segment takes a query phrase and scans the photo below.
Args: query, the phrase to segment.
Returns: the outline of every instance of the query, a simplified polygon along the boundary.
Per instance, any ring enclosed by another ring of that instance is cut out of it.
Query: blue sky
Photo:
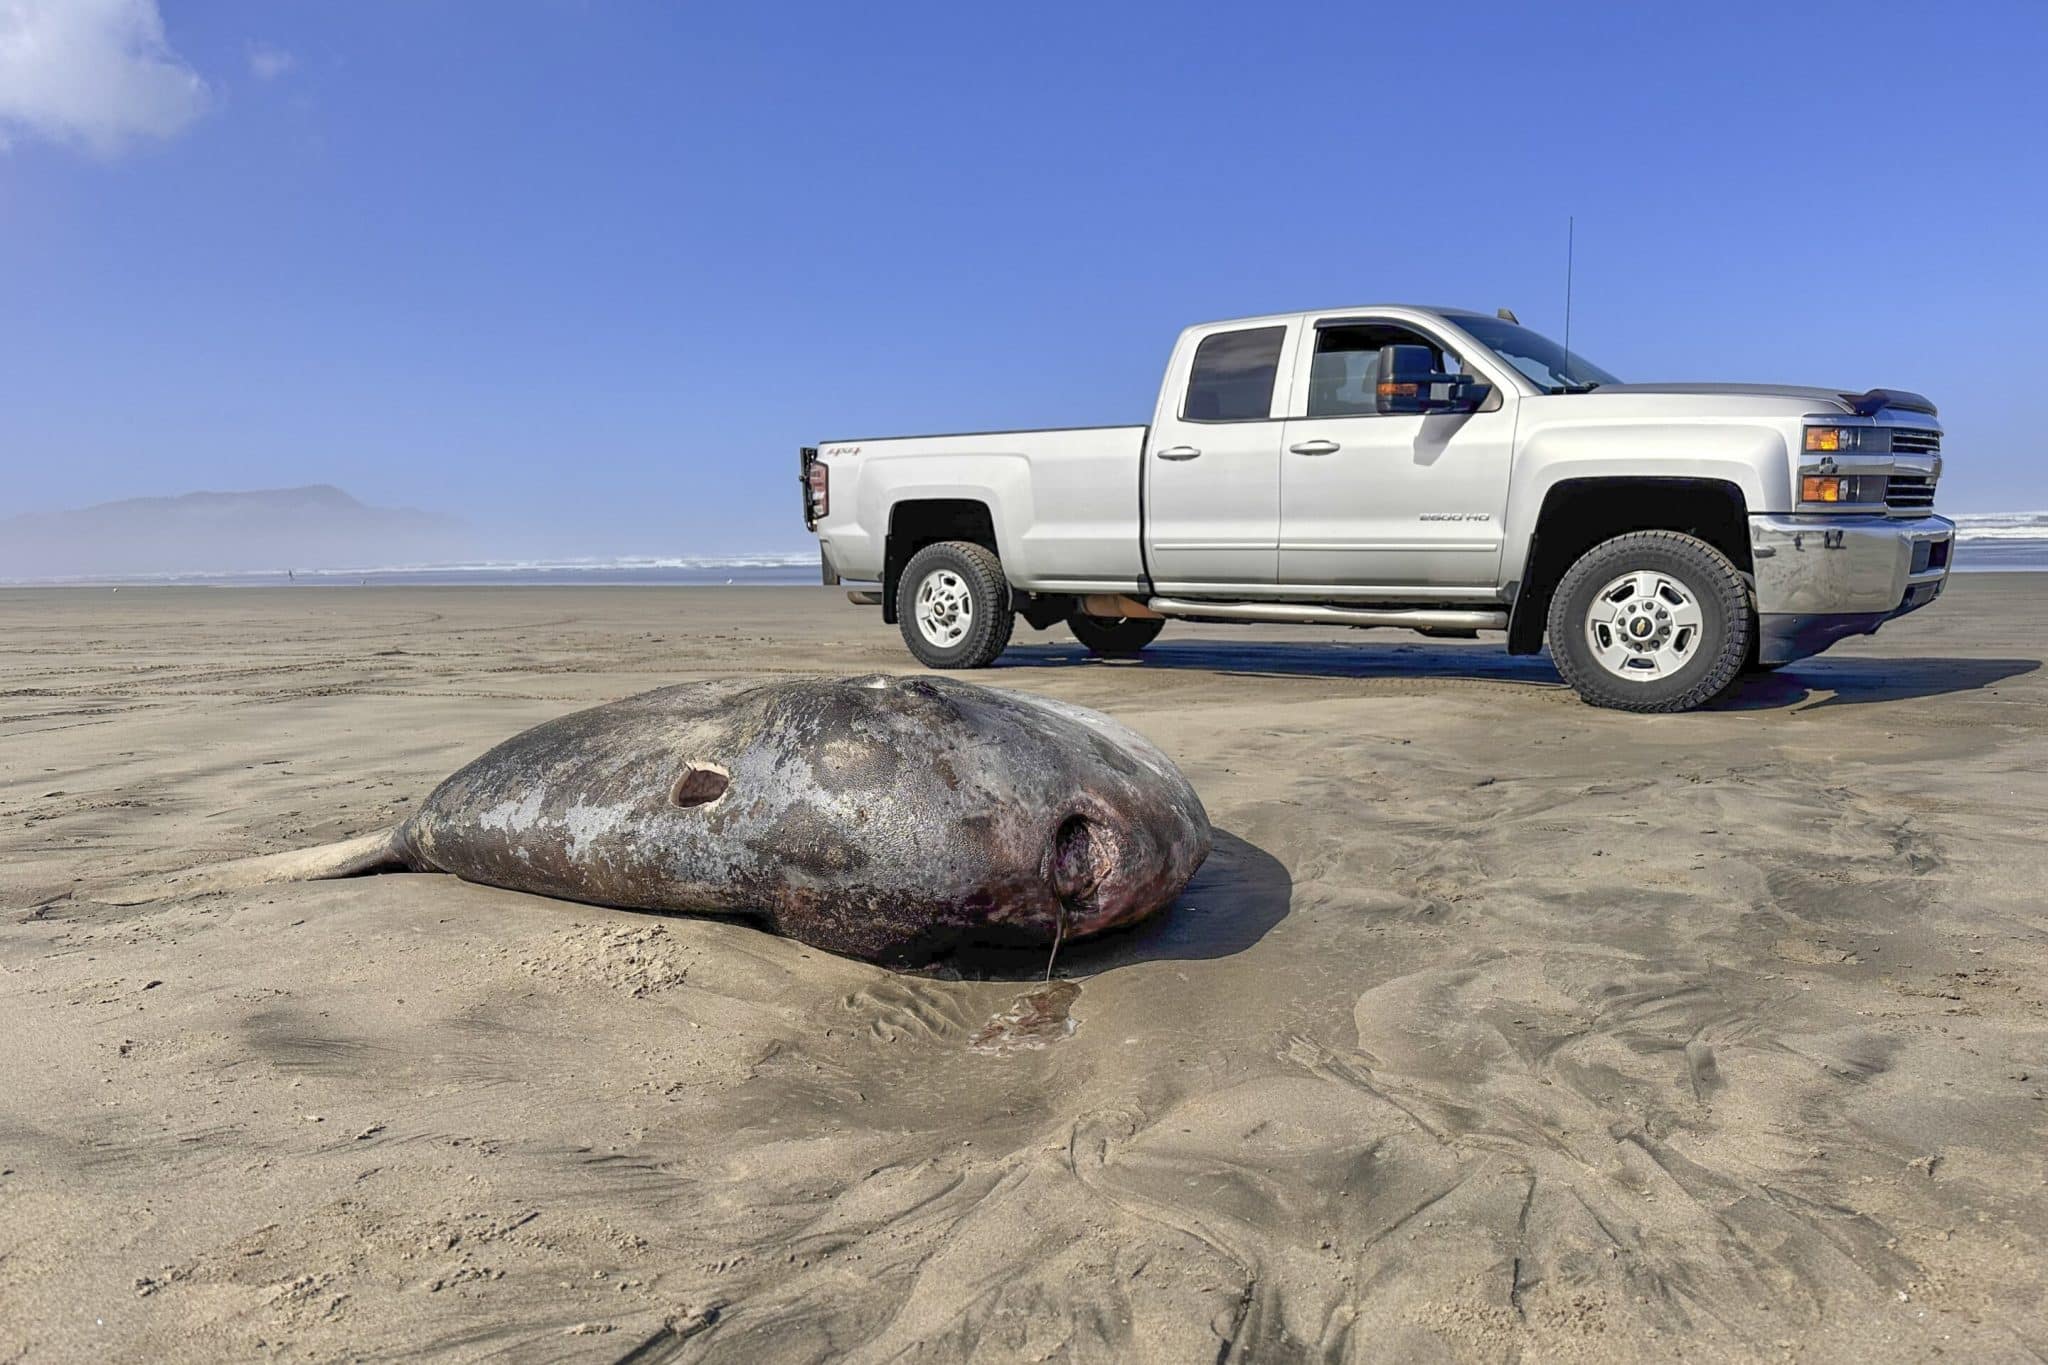
[[[29,57],[0,40],[0,355],[0,515],[144,494],[334,482],[366,499],[463,513],[507,553],[685,553],[800,548],[794,449],[819,437],[1145,420],[1172,333],[1187,321],[1388,299],[1512,308],[1539,330],[1559,330],[1566,215],[1578,219],[1574,345],[1625,378],[1751,379],[1920,389],[1938,400],[1951,436],[1945,511],[2048,508],[2040,434],[2048,205],[2048,4],[1324,5],[691,5],[620,0],[14,0],[16,14],[57,13],[63,42]]]

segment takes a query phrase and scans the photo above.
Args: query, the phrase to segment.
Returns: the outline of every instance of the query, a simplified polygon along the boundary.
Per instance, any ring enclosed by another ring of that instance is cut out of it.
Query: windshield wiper
[[[1596,390],[1601,386],[1599,381],[1589,381],[1584,383],[1574,384],[1565,384],[1550,387],[1547,392],[1553,395],[1586,393]]]

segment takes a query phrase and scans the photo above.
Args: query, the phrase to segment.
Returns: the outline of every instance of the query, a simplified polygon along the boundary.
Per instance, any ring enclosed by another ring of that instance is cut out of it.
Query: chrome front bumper
[[[1844,636],[1874,632],[1883,622],[1930,603],[1943,589],[1953,563],[1954,523],[1938,515],[1908,520],[1881,515],[1760,515],[1749,517],[1760,635],[1759,660],[1777,664],[1814,654]]]

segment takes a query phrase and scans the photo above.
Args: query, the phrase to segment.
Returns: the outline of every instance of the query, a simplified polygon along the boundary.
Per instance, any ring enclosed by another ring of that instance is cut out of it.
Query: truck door
[[[1464,357],[1419,323],[1353,316],[1314,319],[1304,331],[1295,364],[1294,400],[1283,440],[1278,581],[1292,589],[1328,587],[1338,596],[1492,597],[1498,585],[1515,416],[1514,392],[1489,365]],[[1470,373],[1494,385],[1493,395],[1475,412],[1380,415],[1375,404],[1380,350],[1394,344],[1425,345],[1436,353],[1441,371]]]
[[[1147,565],[1156,590],[1210,592],[1235,588],[1271,589],[1276,577],[1280,515],[1280,458],[1292,336],[1299,331],[1298,320],[1284,319],[1268,323],[1228,325],[1184,333],[1167,373],[1145,451],[1144,488]]]

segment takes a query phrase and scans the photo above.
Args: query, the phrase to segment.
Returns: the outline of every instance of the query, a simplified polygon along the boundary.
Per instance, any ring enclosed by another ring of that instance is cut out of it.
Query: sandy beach
[[[501,738],[572,709],[692,677],[915,671],[893,629],[829,589],[107,589],[0,592],[0,1359],[1150,1360],[2041,1359],[2048,1339],[2048,575],[1961,576],[1937,606],[1686,716],[1632,717],[1581,706],[1544,660],[1398,633],[1171,627],[1142,664],[1094,661],[1062,631],[1030,634],[980,681],[1100,707],[1161,744],[1199,788],[1218,832],[1217,850],[1176,908],[1140,930],[1063,951],[1073,1034],[974,1044],[1042,974],[1045,960],[977,959],[901,976],[727,922],[608,911],[405,874],[117,907],[104,898],[142,876],[358,835],[395,822],[444,775]]]

